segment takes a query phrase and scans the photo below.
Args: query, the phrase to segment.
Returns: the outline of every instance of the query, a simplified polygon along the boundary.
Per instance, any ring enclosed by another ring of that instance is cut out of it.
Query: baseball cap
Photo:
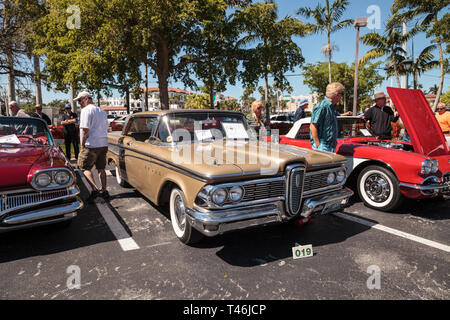
[[[308,99],[304,98],[299,101],[299,106],[306,105],[304,104],[309,104],[309,103]]]
[[[64,108],[65,109],[71,109],[71,105],[70,104],[66,104]]]
[[[75,97],[74,101],[77,101],[83,98],[87,97],[91,98],[92,97],[90,93],[87,91],[84,91],[80,92],[76,98]]]

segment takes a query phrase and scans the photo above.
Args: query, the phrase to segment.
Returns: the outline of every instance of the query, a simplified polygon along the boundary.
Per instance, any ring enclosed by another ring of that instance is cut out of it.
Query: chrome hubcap
[[[380,203],[385,202],[389,197],[391,192],[389,183],[382,175],[378,174],[371,174],[366,180],[364,184],[365,192],[371,200]]]
[[[177,223],[180,229],[184,230],[186,220],[185,213],[185,208],[184,203],[180,195],[177,195],[175,201],[175,214],[177,219]]]

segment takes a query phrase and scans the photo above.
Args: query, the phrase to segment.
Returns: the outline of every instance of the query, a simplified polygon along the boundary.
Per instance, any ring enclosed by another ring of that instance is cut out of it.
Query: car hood
[[[387,91],[402,120],[410,138],[415,151],[430,157],[445,155],[450,153],[449,147],[447,145],[445,138],[433,112],[422,91],[417,89],[405,89],[388,87]]]
[[[7,187],[13,187],[26,185],[28,173],[32,166],[41,156],[45,150],[45,148],[37,147],[0,147],[0,188]]]
[[[5,188],[13,188],[27,185],[30,173],[35,170],[65,165],[65,159],[60,154],[58,148],[46,146],[44,147],[27,147],[21,146],[19,147],[0,147],[0,189]]]

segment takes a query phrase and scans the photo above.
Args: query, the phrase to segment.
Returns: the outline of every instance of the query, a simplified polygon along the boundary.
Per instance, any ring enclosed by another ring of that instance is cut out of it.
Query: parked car
[[[111,131],[122,131],[127,119],[128,115],[124,115],[114,118],[114,120],[110,122],[109,126],[111,129]]]
[[[430,107],[423,94],[420,90],[388,88],[388,92],[403,122],[411,142],[381,140],[371,134],[364,120],[358,117],[338,117],[339,134],[338,138],[337,153],[347,157],[348,187],[354,184],[359,196],[366,206],[383,211],[390,211],[399,206],[403,198],[418,199],[430,198],[450,194],[450,149]],[[307,148],[311,148],[309,127],[311,118],[305,118],[296,122],[287,135],[280,137],[280,143]]]
[[[77,215],[77,211],[83,207],[83,203],[78,196],[80,191],[77,185],[75,173],[62,152],[55,144],[45,121],[39,118],[25,117],[0,117],[0,232],[4,232],[48,224],[70,221]]]
[[[275,129],[279,130],[279,135],[283,135],[287,133],[290,130],[294,123],[294,114],[290,113],[279,113],[281,114],[276,114],[270,115],[270,127],[272,130]]]
[[[123,132],[108,133],[109,150],[107,156],[108,163],[115,165],[115,175],[119,184],[123,186],[130,184],[156,205],[168,205],[173,229],[177,237],[186,244],[197,241],[202,235],[213,236],[230,231],[261,225],[284,222],[316,213],[326,213],[337,210],[346,204],[353,192],[342,186],[345,182],[344,157],[315,151],[253,141],[247,131],[247,123],[243,114],[239,112],[216,110],[167,110],[137,113],[130,116]]]

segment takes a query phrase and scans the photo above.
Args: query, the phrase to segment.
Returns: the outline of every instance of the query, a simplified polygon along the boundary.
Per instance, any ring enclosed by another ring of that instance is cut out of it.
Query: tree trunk
[[[131,113],[130,112],[130,94],[129,89],[130,88],[126,87],[126,94],[125,92],[126,98],[126,106],[127,114]]]
[[[169,110],[168,80],[169,72],[169,51],[166,42],[161,38],[158,45],[156,54],[157,66],[155,71],[157,75],[159,88],[161,110]]]
[[[328,33],[328,51],[327,53],[328,57],[328,61],[329,77],[329,83],[333,82],[332,81],[331,66],[331,45],[330,36]]]
[[[76,113],[76,104],[74,100],[73,99],[75,98],[73,85],[71,83],[70,86],[70,103],[72,111],[72,112]]]
[[[439,49],[440,65],[440,72],[441,70],[439,86],[433,106],[433,111],[436,111],[437,104],[438,104],[442,93],[444,78],[444,60],[442,46],[440,39],[438,39],[437,44]]]
[[[8,103],[12,101],[16,100],[15,85],[14,63],[12,52],[7,52],[6,57],[6,64],[8,69],[7,72],[8,92]],[[10,111],[8,106],[7,110],[7,114],[10,115]]]
[[[145,80],[144,97],[144,110],[142,111],[147,111],[149,110],[148,99],[148,64],[146,63],[144,63],[145,69]]]
[[[264,76],[265,84],[265,105],[267,124],[268,129],[270,126],[270,105],[268,101],[268,75],[266,72]]]
[[[42,100],[41,80],[40,78],[40,63],[39,56],[37,55],[33,55],[34,74],[35,92],[36,101],[36,105],[41,105],[41,107],[43,103]]]

